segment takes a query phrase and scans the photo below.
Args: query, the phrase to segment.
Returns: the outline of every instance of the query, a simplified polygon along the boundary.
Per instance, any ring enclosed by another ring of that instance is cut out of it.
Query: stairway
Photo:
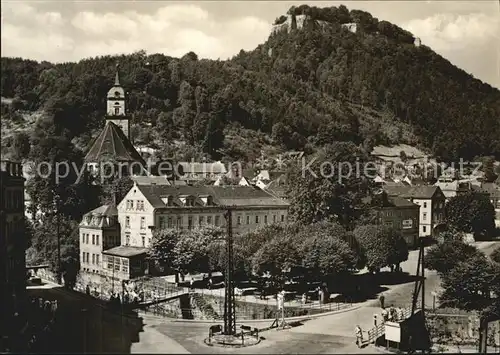
[[[191,296],[194,302],[195,306],[199,309],[202,314],[202,316],[208,319],[219,320],[223,319],[222,318],[214,309],[211,304],[210,304],[204,299],[202,295],[196,293],[192,293]]]

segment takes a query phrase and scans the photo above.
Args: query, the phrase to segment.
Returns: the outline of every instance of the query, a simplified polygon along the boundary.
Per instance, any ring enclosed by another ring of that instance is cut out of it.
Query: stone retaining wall
[[[430,333],[431,339],[433,344],[475,345],[477,345],[479,340],[479,317],[476,313],[470,312],[465,312],[452,309],[437,309],[436,312],[427,312],[426,317],[428,329]],[[488,346],[500,346],[500,321],[490,322],[488,329]]]

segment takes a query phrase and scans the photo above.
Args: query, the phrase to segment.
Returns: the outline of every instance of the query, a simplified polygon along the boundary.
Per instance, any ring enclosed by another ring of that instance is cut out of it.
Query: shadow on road
[[[42,298],[46,300],[58,300],[58,306],[57,315],[53,331],[42,344],[39,352],[49,353],[130,353],[132,343],[139,342],[139,333],[143,331],[143,319],[134,312],[123,312],[109,309],[105,303],[94,298],[71,290],[66,290],[61,287],[49,289],[32,289],[27,291],[30,297]]]

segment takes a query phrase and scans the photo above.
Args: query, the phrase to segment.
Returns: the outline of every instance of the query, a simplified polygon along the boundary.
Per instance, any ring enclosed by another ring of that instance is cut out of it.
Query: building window
[[[423,226],[423,233],[426,233],[426,226]]]
[[[160,218],[159,216],[159,225],[160,229],[164,229],[165,227],[165,219],[162,215]]]
[[[255,223],[258,224],[259,222],[259,216],[257,216],[259,215],[255,216]]]
[[[85,243],[85,235],[86,234],[82,233],[82,244]]]
[[[212,224],[212,216],[207,216],[207,223],[208,225]]]
[[[426,208],[427,208],[427,202],[423,202],[423,207]]]
[[[99,254],[96,254],[96,264],[99,265],[100,265],[100,258]]]
[[[115,115],[119,115],[119,107],[115,107],[114,110]]]
[[[140,224],[140,229],[145,229],[145,217],[141,217]]]
[[[86,234],[86,244],[89,244],[89,234]]]
[[[264,217],[264,223],[267,224],[268,222],[268,217],[266,214]]]
[[[82,256],[81,261],[83,263],[85,263],[85,252],[82,252]]]
[[[116,271],[120,271],[120,259],[119,257],[115,257],[114,260],[114,270]]]
[[[173,224],[172,217],[168,217],[168,228],[172,228],[173,226]]]
[[[141,236],[142,240],[142,246],[145,247],[145,236],[143,236],[145,235]]]
[[[96,245],[100,245],[99,235],[96,235]]]
[[[130,228],[130,218],[128,215],[125,219],[125,226],[126,228]]]
[[[130,234],[126,234],[126,241],[125,245],[127,246],[130,245]]]
[[[218,226],[220,225],[220,216],[215,216],[215,225]]]
[[[95,254],[92,254],[92,264],[95,264]]]
[[[276,215],[273,215],[273,223],[276,223]]]
[[[281,222],[284,222],[285,218],[285,216],[283,215],[281,215]]]
[[[423,221],[426,221],[427,219],[427,213],[423,213]]]
[[[250,223],[250,216],[246,216],[246,224],[249,225]]]
[[[88,264],[89,262],[90,252],[89,254],[87,251],[86,256],[86,260]]]
[[[199,224],[201,227],[204,223],[204,216],[200,216],[199,219]]]
[[[182,218],[183,217],[179,216],[177,218],[177,227],[178,229],[182,229]]]
[[[134,201],[132,200],[130,200],[130,209],[133,209],[134,207]]]
[[[107,268],[110,270],[112,270],[114,266],[114,257],[112,256],[108,256],[107,259]]]
[[[192,229],[193,225],[193,217],[189,216],[188,219],[188,228],[189,230]]]
[[[123,272],[128,273],[129,264],[129,260],[127,259],[123,259],[122,264],[122,270]]]
[[[241,225],[241,216],[237,216],[237,224],[240,225]]]

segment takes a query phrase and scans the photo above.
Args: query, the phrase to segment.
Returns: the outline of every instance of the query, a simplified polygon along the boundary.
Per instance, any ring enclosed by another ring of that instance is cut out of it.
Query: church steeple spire
[[[116,64],[116,68],[115,81],[114,86],[120,86],[119,69],[119,63]]]
[[[116,66],[115,79],[114,85],[109,89],[107,96],[107,120],[112,122],[118,125],[129,139],[130,125],[129,119],[126,114],[126,97],[124,87],[122,87],[120,81],[119,65],[117,62]]]

